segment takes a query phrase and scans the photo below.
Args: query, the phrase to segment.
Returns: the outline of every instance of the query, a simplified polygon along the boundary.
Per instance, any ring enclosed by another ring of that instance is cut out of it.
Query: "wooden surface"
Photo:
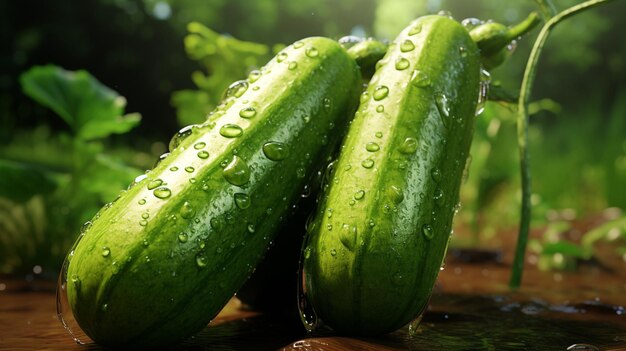
[[[307,351],[362,350],[564,350],[573,345],[595,345],[588,350],[626,350],[626,266],[622,258],[600,255],[602,262],[582,262],[576,272],[540,272],[532,262],[532,256],[524,276],[523,289],[514,293],[507,288],[512,250],[494,251],[451,250],[448,256],[446,268],[441,272],[430,304],[416,333],[409,335],[407,327],[381,338],[356,338],[334,335],[325,331],[307,335],[296,316],[284,316],[276,318],[243,308],[235,298],[207,328],[191,339],[178,346],[173,350],[256,350]],[[26,282],[18,277],[0,277],[0,350],[102,350],[99,346],[92,343],[81,345],[75,343],[56,318],[55,282],[37,281]],[[511,247],[502,243],[493,243],[497,247]]]

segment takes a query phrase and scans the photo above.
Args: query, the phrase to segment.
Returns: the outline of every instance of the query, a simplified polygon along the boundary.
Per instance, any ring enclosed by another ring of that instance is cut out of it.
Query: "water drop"
[[[415,45],[414,44],[411,40],[407,39],[400,44],[400,50],[403,52],[407,52],[411,51],[415,49]]]
[[[242,109],[241,109],[239,113],[239,116],[243,118],[249,119],[255,116],[257,112],[256,111],[253,107],[246,107]]]
[[[273,161],[280,161],[284,159],[288,156],[289,152],[285,144],[280,142],[274,141],[269,141],[263,145],[262,150],[265,156],[269,159]]]
[[[418,143],[416,139],[411,137],[409,137],[404,140],[402,144],[399,148],[399,151],[404,154],[412,154],[416,152],[418,148]]]
[[[146,204],[146,200],[144,199],[140,199],[138,202],[139,205],[143,205]]]
[[[374,92],[373,95],[374,100],[379,101],[387,97],[389,92],[389,90],[387,86],[382,85],[376,87]]]
[[[411,84],[412,84],[417,87],[423,88],[427,87],[431,85],[431,81],[429,76],[424,71],[417,69],[413,71],[411,78]]]
[[[188,166],[189,167],[185,167],[185,171],[189,173],[195,172],[193,171],[195,170],[194,167]]]
[[[394,203],[397,204],[401,203],[404,199],[404,195],[400,187],[393,185],[391,185],[388,192],[389,196]]]
[[[367,101],[368,99],[369,101],[369,94],[367,92],[363,92],[360,97],[360,102],[363,103]]]
[[[373,142],[368,142],[366,145],[366,150],[370,152],[375,152],[379,150],[380,150],[380,146],[377,143]]]
[[[356,200],[360,200],[364,198],[365,194],[365,191],[363,190],[359,190],[355,193],[354,197]]]
[[[421,32],[422,30],[422,25],[420,24],[416,24],[418,25],[413,26],[408,33],[408,35],[415,35]]]
[[[148,219],[149,218],[149,214],[148,213],[144,213],[140,216],[144,219]]]
[[[196,255],[196,265],[200,268],[202,268],[206,266],[207,264],[207,259],[203,252]]]
[[[250,176],[250,171],[248,166],[245,161],[237,156],[233,156],[233,158],[229,164],[224,168],[223,173],[224,178],[230,183],[237,186],[242,186],[246,184],[249,180]]]
[[[491,81],[491,77],[489,72],[481,68],[480,80],[479,95],[475,115],[479,115],[483,112],[488,98],[488,94],[489,88]]]
[[[248,77],[249,82],[252,83],[256,82],[261,76],[262,75],[261,71],[257,70],[252,70],[254,71],[251,71]]]
[[[348,250],[353,251],[356,245],[357,233],[357,227],[354,225],[351,226],[345,223],[342,225],[342,229],[339,234],[340,240],[342,243]]]
[[[288,69],[290,70],[294,70],[296,69],[298,65],[297,62],[293,61],[291,61],[288,65]]]
[[[234,138],[239,137],[243,134],[243,130],[239,125],[235,124],[226,124],[221,127],[219,132],[223,137],[230,138]]]
[[[476,27],[484,23],[482,20],[475,18],[467,18],[463,20],[462,19],[461,24],[469,31],[470,31]]]
[[[174,172],[178,170],[179,168],[175,166],[174,166],[170,168],[170,171]]]
[[[249,84],[246,80],[240,80],[233,83],[229,86],[225,92],[223,98],[222,96],[222,100],[225,100],[232,97],[238,98],[240,97],[247,91]]]
[[[103,257],[107,257],[110,256],[111,251],[109,247],[105,246],[102,249],[101,254]]]
[[[323,105],[324,109],[326,112],[330,112],[332,109],[332,99],[328,97],[325,97],[323,100]]]
[[[424,224],[422,227],[422,233],[427,240],[431,240],[434,236],[434,232],[432,227],[428,224]]]
[[[435,102],[441,118],[443,123],[445,127],[448,127],[448,119],[450,115],[450,108],[447,96],[445,94],[439,93],[435,95]]]
[[[380,113],[384,112],[384,107],[383,105],[379,105],[376,107],[376,111]]]
[[[202,159],[207,159],[209,157],[209,153],[206,151],[202,150],[197,153],[197,156]]]
[[[171,196],[171,191],[169,188],[165,187],[158,187],[160,188],[156,188],[153,192],[154,196],[160,199],[166,199]]]
[[[188,235],[186,233],[182,232],[178,235],[178,240],[180,243],[184,243],[188,241]]]
[[[442,180],[441,179],[442,175],[440,170],[438,168],[434,168],[431,172],[431,176],[434,181],[438,183]]]
[[[170,154],[169,152],[161,154],[153,166],[153,168],[156,168],[163,160],[167,158]],[[141,175],[136,178],[135,177],[134,183],[138,183],[142,180],[148,176],[144,174],[142,175]]]
[[[383,137],[383,133],[381,132],[376,132],[375,135],[377,138],[381,138]]]
[[[373,167],[374,165],[374,160],[373,160],[370,158],[366,159],[361,162],[362,167],[369,169]]]
[[[195,144],[194,145],[194,149],[199,150],[205,147],[206,145],[207,144],[203,142],[199,142]]]
[[[395,65],[396,70],[403,70],[407,69],[410,65],[410,62],[405,58],[398,58],[400,59],[396,60]]]
[[[248,224],[247,228],[248,232],[252,234],[253,233],[255,232],[255,228],[254,224]]]
[[[335,249],[331,249],[330,253],[331,255],[332,256],[336,256],[337,252]]]
[[[306,176],[306,172],[304,168],[301,167],[296,170],[296,176],[301,179],[305,177]]]
[[[328,231],[332,231],[333,226],[331,225],[333,224],[327,224],[327,229]]]
[[[185,139],[190,135],[192,134],[192,129],[197,126],[193,125],[189,125],[181,129],[175,134],[174,135],[170,141],[169,146],[169,151],[172,151],[180,145],[184,139]]]
[[[161,179],[153,179],[155,180],[151,180],[147,185],[147,189],[149,190],[152,190],[160,186],[163,182]]]
[[[306,247],[304,251],[304,257],[305,259],[309,259],[311,255],[311,251],[312,251],[310,247]]]
[[[251,203],[250,199],[248,195],[244,193],[237,193],[235,194],[234,195],[234,199],[237,207],[241,209],[246,209],[250,207]]]
[[[295,49],[302,48],[300,47],[304,46],[304,42],[300,41],[296,41],[297,42],[294,42],[293,46]]]
[[[462,58],[466,58],[467,56],[468,55],[467,50],[464,46],[460,46],[459,48],[459,52],[460,52]]]
[[[182,206],[180,212],[181,217],[187,219],[188,219],[194,216],[195,211],[189,202],[185,201]]]
[[[283,52],[280,52],[276,57],[277,62],[282,62],[288,58],[288,57],[287,53]]]
[[[308,47],[305,52],[306,56],[313,58],[317,57],[319,54],[319,50],[314,47]]]

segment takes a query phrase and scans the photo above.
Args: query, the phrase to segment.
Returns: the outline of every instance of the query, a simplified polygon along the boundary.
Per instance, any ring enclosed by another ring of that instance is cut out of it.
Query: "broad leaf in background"
[[[55,190],[57,185],[50,175],[43,170],[37,167],[23,163],[0,159],[0,198],[6,198],[18,202],[23,202],[29,199],[36,194],[47,194]]]
[[[252,42],[241,41],[232,37],[219,34],[196,22],[192,22],[188,26],[189,33],[185,38],[185,48],[188,56],[192,59],[199,62],[206,69],[206,73],[197,71],[192,74],[192,79],[200,90],[185,90],[174,92],[171,102],[177,110],[177,117],[180,125],[185,125],[202,122],[206,119],[206,115],[219,103],[225,90],[234,81],[244,79],[251,70],[261,67],[271,58],[272,52],[269,46]]]
[[[54,65],[45,66],[35,66],[20,76],[20,82],[24,93],[39,103],[51,109],[61,117],[71,128],[74,135],[81,139],[86,140],[101,138],[114,134],[124,133],[138,125],[141,117],[137,113],[123,115],[126,104],[125,98],[102,84],[85,70],[69,71]]]

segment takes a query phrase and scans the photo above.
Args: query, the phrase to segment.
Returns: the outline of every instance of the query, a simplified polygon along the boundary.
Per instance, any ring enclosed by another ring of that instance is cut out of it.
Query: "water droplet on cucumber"
[[[422,233],[427,240],[431,240],[434,236],[434,231],[432,227],[428,224],[424,224],[422,227]]]
[[[160,199],[166,199],[170,197],[171,195],[171,191],[169,188],[165,187],[158,187],[160,188],[156,188],[153,192],[154,196]]]
[[[423,88],[427,87],[431,85],[431,81],[429,76],[424,71],[417,69],[413,71],[411,78],[411,84],[417,87]]]
[[[284,52],[280,52],[276,57],[277,62],[282,62],[288,58],[288,54]]]
[[[102,248],[101,255],[104,257],[109,257],[111,253],[111,251],[109,247],[105,246]]]
[[[319,55],[319,50],[314,47],[308,47],[305,52],[306,56],[313,58],[318,57]]]
[[[362,167],[369,169],[373,167],[374,165],[374,160],[373,160],[369,158],[364,160],[361,163]]]
[[[209,153],[206,151],[202,150],[197,153],[197,156],[202,159],[207,159],[209,157]]]
[[[389,88],[387,86],[381,85],[382,86],[377,86],[374,91],[373,96],[374,100],[379,101],[387,97],[389,92]]]
[[[407,137],[403,142],[399,149],[400,152],[404,154],[412,154],[416,152],[418,148],[418,143],[416,139],[411,137]]]
[[[230,138],[235,138],[239,137],[243,134],[243,130],[239,125],[233,124],[226,124],[221,127],[219,132],[223,137]]]
[[[150,180],[152,181],[148,182],[147,187],[148,190],[152,190],[160,186],[163,182],[162,180],[157,178],[158,179]]]
[[[229,164],[224,168],[223,173],[224,178],[230,183],[237,186],[242,186],[246,184],[249,180],[250,176],[250,171],[248,166],[245,161],[237,156],[233,156],[233,158]]]
[[[395,68],[400,71],[409,68],[410,64],[410,62],[405,58],[399,58],[395,63]]]
[[[411,40],[407,39],[400,44],[400,50],[403,52],[409,52],[415,49],[415,45],[414,44]]]
[[[239,113],[239,116],[243,118],[248,119],[253,118],[256,114],[257,113],[255,109],[252,107],[246,107],[242,109],[241,109]]]
[[[237,98],[241,97],[247,90],[249,86],[249,83],[245,80],[240,80],[231,84],[227,89],[224,94],[221,100],[225,100],[232,97]]]
[[[240,209],[246,209],[250,207],[251,203],[250,199],[248,195],[244,193],[237,193],[235,194],[234,195],[234,199],[236,206]]]
[[[207,259],[204,253],[200,253],[196,255],[196,265],[200,268],[206,267],[207,263]]]
[[[274,141],[269,141],[263,145],[262,150],[265,156],[269,159],[273,161],[280,161],[284,159],[288,156],[288,149],[285,144],[280,142]]]
[[[380,146],[375,142],[368,142],[366,145],[366,150],[369,152],[375,152],[380,150]]]

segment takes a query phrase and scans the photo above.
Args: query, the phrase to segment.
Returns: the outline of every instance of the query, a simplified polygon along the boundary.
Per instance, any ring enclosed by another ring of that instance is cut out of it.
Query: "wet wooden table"
[[[243,308],[235,298],[207,328],[193,338],[173,349],[175,350],[370,350],[626,350],[626,268],[622,259],[604,262],[582,262],[576,272],[544,272],[537,270],[530,255],[522,289],[514,293],[507,288],[512,251],[492,251],[450,250],[446,267],[441,273],[429,306],[417,330],[409,335],[407,327],[382,338],[357,338],[338,336],[327,333],[307,334],[296,318],[274,318]],[[14,277],[0,277],[0,350],[102,350],[99,346],[92,343],[81,345],[75,343],[56,318],[55,283],[43,281],[26,282]],[[497,247],[508,247],[499,243],[493,244]]]

